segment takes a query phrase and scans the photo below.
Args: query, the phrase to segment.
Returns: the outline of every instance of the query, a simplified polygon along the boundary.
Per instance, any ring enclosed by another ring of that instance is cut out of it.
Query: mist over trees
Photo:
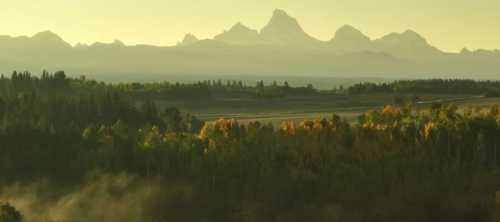
[[[17,72],[0,80],[0,196],[13,205],[2,205],[1,218],[16,221],[19,213],[30,220],[147,221],[422,221],[494,221],[495,195],[500,184],[499,165],[500,110],[497,106],[459,110],[453,105],[433,106],[431,110],[418,112],[410,107],[391,105],[362,114],[356,123],[350,123],[333,113],[329,118],[284,123],[280,126],[256,122],[241,124],[234,120],[221,119],[206,124],[192,116],[173,108],[162,109],[145,95],[131,93],[131,89],[155,92],[166,90],[185,92],[183,87],[193,90],[238,90],[246,88],[237,82],[184,85],[168,84],[110,85],[89,80],[68,78],[64,72],[44,73],[38,78],[27,72]],[[287,84],[264,84],[260,82],[251,88],[288,90]],[[422,83],[415,81],[416,86],[443,83],[436,80]],[[449,80],[445,86],[459,84]],[[28,198],[22,195],[30,192],[34,197]],[[313,87],[304,87],[306,93]]]
[[[207,222],[394,222],[450,221],[457,222],[500,222],[500,105],[500,49],[464,49],[459,52],[445,52],[416,31],[410,29],[373,38],[351,25],[343,25],[327,40],[319,40],[305,31],[298,20],[283,10],[276,9],[264,27],[256,29],[239,22],[211,38],[203,39],[189,32],[174,46],[128,45],[118,39],[111,43],[70,44],[54,32],[44,31],[31,36],[0,36],[0,222],[162,222],[166,221]],[[39,70],[40,74],[11,70],[24,70]],[[97,81],[87,76],[99,77],[110,82]],[[240,120],[220,118],[223,114]],[[44,70],[66,70],[52,73]]]

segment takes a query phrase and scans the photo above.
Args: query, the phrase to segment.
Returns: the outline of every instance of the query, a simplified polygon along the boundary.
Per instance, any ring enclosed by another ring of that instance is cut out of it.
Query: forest
[[[159,107],[156,99],[209,99],[216,94],[239,93],[256,97],[323,94],[311,86],[293,87],[283,84],[247,86],[237,82],[204,81],[192,84],[158,83],[108,84],[82,78],[70,78],[62,71],[35,76],[27,72],[14,72],[9,78],[2,75],[0,82],[0,222],[38,221],[43,222],[70,221],[312,221],[382,222],[387,221],[498,221],[496,194],[500,186],[500,108],[495,105],[462,109],[452,104],[437,104],[425,110],[414,109],[412,105],[390,104],[360,115],[354,124],[333,113],[329,118],[305,120],[301,122],[287,121],[278,126],[259,122],[243,124],[231,119],[221,119],[211,122],[205,122],[174,107]],[[361,84],[327,93],[421,92],[452,93],[459,89],[478,94],[500,90],[500,83],[463,80],[418,80],[376,85]]]
[[[347,90],[350,94],[369,93],[447,93],[476,94],[481,94],[493,96],[497,96],[500,89],[500,82],[487,80],[485,81],[480,81],[465,79],[430,79],[426,80],[401,80],[388,83],[381,83],[377,84],[373,83],[361,83],[350,86]]]

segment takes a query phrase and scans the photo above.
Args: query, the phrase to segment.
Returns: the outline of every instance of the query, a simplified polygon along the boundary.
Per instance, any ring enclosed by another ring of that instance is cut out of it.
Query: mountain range
[[[64,70],[75,75],[116,75],[118,79],[122,74],[137,75],[270,75],[320,76],[345,77],[435,78],[447,77],[500,79],[500,50],[472,50],[465,49],[458,53],[445,52],[429,44],[427,40],[416,32],[409,30],[399,33],[390,33],[378,39],[372,39],[350,25],[346,25],[337,30],[332,39],[328,41],[321,41],[311,36],[304,31],[297,20],[282,10],[276,9],[269,22],[261,30],[256,30],[239,23],[210,39],[199,39],[192,34],[187,34],[184,39],[175,46],[163,47],[147,45],[139,45],[129,46],[118,40],[112,43],[79,44],[72,46],[57,35],[49,31],[41,32],[31,37],[22,36],[18,37],[0,36],[0,72],[8,73],[14,70]]]

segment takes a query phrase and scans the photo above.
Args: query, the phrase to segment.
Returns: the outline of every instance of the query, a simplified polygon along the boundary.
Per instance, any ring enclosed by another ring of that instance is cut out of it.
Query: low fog
[[[28,185],[24,185],[18,184],[2,188],[0,194],[3,201],[7,201],[21,212],[25,221],[91,221],[126,222],[149,221],[153,215],[150,211],[155,207],[155,202],[162,198],[168,198],[166,194],[162,192],[160,181],[155,179],[147,180],[138,180],[133,176],[125,174],[119,175],[94,175],[88,178],[84,185],[66,190],[60,190],[55,187],[51,187],[47,181],[42,181]]]

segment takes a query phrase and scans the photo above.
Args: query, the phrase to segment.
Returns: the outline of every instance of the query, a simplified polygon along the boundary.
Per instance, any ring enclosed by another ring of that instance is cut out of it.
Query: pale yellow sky
[[[482,48],[491,49],[500,47],[500,0],[203,0],[49,0],[0,0],[0,34],[11,35],[31,35],[42,30],[50,30],[58,34],[73,45],[78,42],[91,43],[96,41],[107,42],[119,39],[128,44],[172,45],[183,38],[185,33],[192,33],[201,38],[210,38],[228,28],[237,22],[241,22],[255,29],[259,29],[266,24],[275,8],[283,9],[298,20],[306,31],[313,36],[322,40],[330,39],[338,28],[344,24],[353,25],[372,38],[377,38],[389,32],[399,32],[409,29],[415,30],[428,39],[431,44],[448,51],[458,51],[465,46],[471,49]]]

